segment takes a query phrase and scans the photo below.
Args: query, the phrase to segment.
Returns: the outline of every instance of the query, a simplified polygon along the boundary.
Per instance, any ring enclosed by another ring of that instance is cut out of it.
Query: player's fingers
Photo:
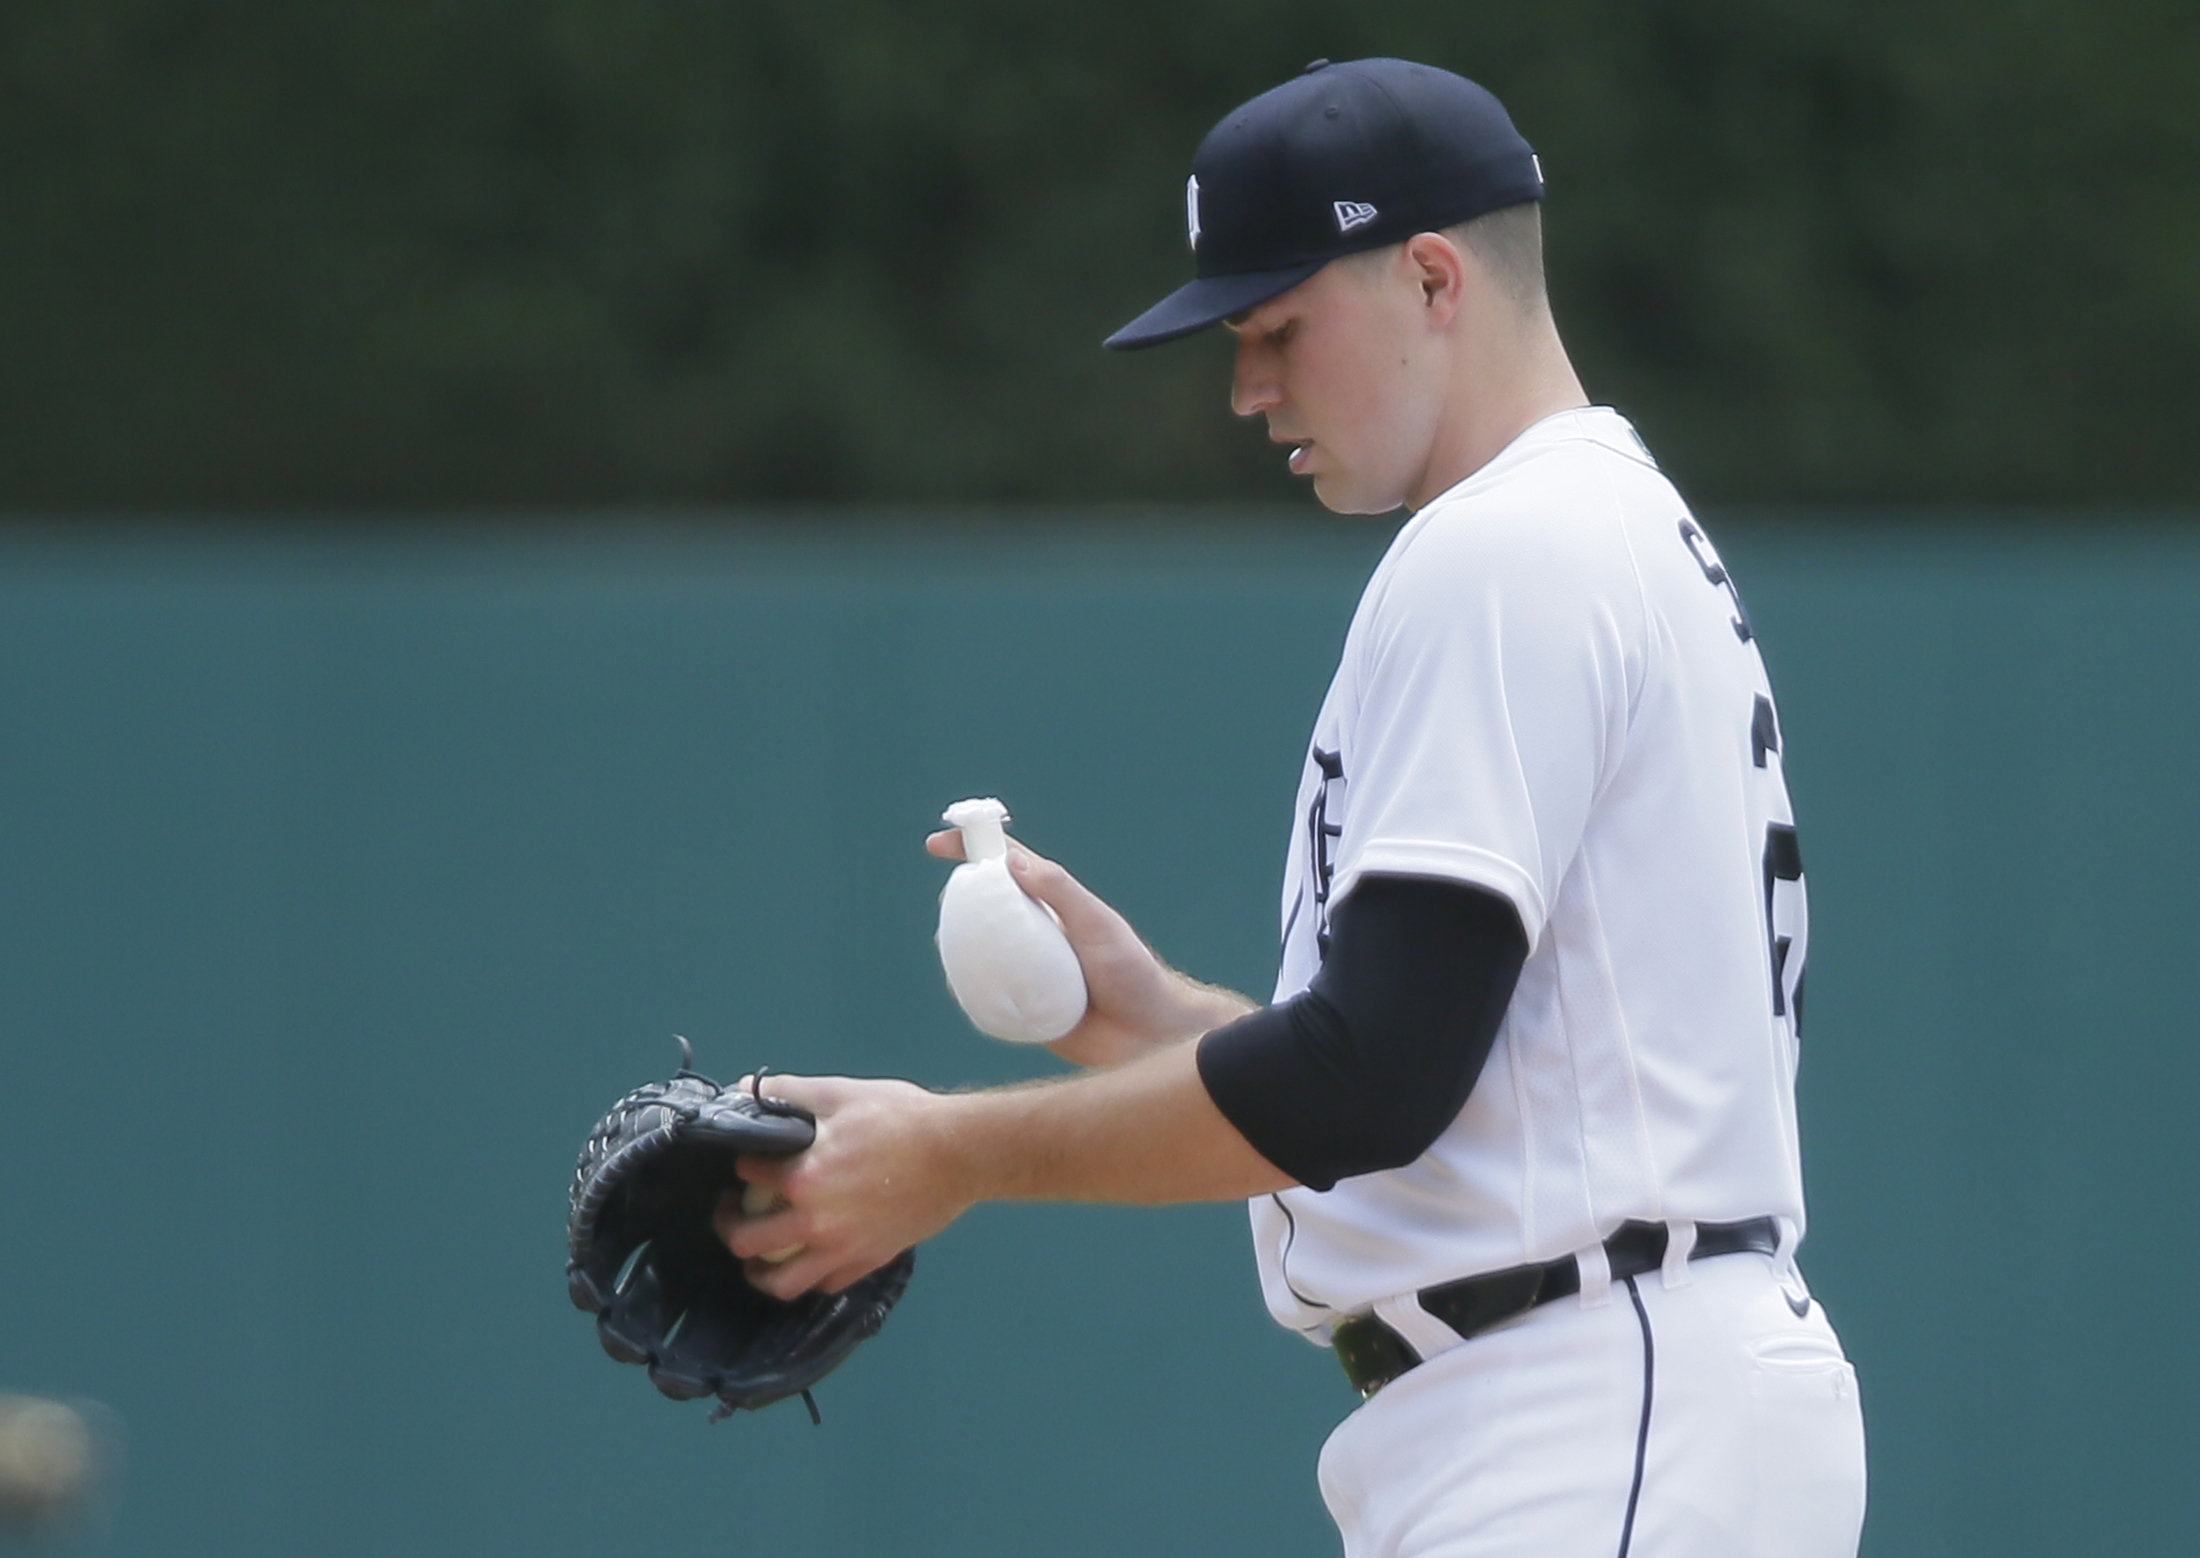
[[[744,1274],[751,1285],[775,1298],[791,1300],[815,1287],[835,1270],[835,1262],[828,1257],[807,1252],[775,1264],[756,1257],[744,1259]]]
[[[761,1089],[762,1096],[768,1100],[776,1100],[800,1107],[820,1116],[830,1113],[847,1094],[846,1078],[810,1077],[772,1072],[764,1077]]]
[[[960,861],[967,858],[961,830],[952,828],[935,832],[927,836],[925,846],[928,852],[939,858]],[[1008,841],[1012,851],[1021,848],[1030,854],[1029,849],[1011,837]]]
[[[712,1213],[712,1229],[719,1241],[738,1256],[740,1252],[734,1248],[734,1241],[746,1216],[741,1205],[742,1193],[741,1188],[735,1187],[723,1191]]]
[[[785,1158],[742,1155],[735,1159],[735,1171],[745,1182],[762,1187],[775,1193],[784,1193],[785,1182],[791,1170],[792,1160]],[[726,1193],[738,1197],[737,1190]]]
[[[858,1261],[844,1264],[817,1284],[820,1290],[830,1294],[840,1292],[884,1265],[885,1261]]]
[[[740,1215],[738,1209],[729,1219],[723,1200],[714,1219],[714,1225],[721,1239],[735,1255],[745,1260],[760,1259],[806,1245],[809,1221],[800,1211],[789,1209],[758,1216]],[[767,1264],[786,1264],[784,1259]]]
[[[732,1186],[722,1191],[712,1210],[713,1230],[730,1249],[737,1232],[766,1215],[787,1212],[792,1206],[783,1194],[753,1182]]]
[[[1012,845],[1009,856],[1010,870],[1025,891],[1054,910],[1073,946],[1128,932],[1127,921],[1058,863],[1018,845]]]
[[[723,1190],[712,1212],[712,1228],[718,1239],[732,1251],[735,1237],[747,1215],[742,1206],[743,1188],[736,1186]]]

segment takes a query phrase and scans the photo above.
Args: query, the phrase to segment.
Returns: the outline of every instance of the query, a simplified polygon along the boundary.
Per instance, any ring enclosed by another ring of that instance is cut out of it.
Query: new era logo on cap
[[[1379,214],[1375,206],[1362,202],[1340,200],[1333,202],[1333,210],[1339,234],[1347,233],[1373,222]]]
[[[1186,193],[1188,236],[1190,245],[1196,252],[1201,234],[1199,206],[1199,184],[1196,174],[1188,179]]]

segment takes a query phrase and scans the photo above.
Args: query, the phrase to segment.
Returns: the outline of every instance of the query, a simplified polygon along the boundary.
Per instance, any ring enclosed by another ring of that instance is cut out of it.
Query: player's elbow
[[[1347,1119],[1341,1121],[1326,1144],[1332,1180],[1405,1167],[1425,1154],[1456,1120],[1474,1078],[1470,1076],[1449,1087],[1431,1086],[1423,1079],[1367,1079],[1365,1096]]]
[[[1462,1067],[1432,1077],[1422,1068],[1383,1063],[1388,1057],[1366,1055],[1342,1014],[1319,993],[1311,991],[1208,1034],[1197,1052],[1201,1075],[1218,1108],[1268,1161],[1309,1189],[1328,1190],[1340,1179],[1405,1166],[1424,1154],[1456,1118],[1478,1070]],[[1463,1034],[1459,1044],[1428,1047],[1459,1053],[1467,1048]]]
[[[1526,938],[1509,900],[1456,882],[1377,877],[1364,880],[1338,909],[1328,959],[1311,989],[1206,1035],[1198,1052],[1201,1076],[1218,1108],[1266,1159],[1308,1187],[1325,1191],[1342,1178],[1404,1167],[1426,1153],[1458,1117],[1486,1060],[1526,954]]]

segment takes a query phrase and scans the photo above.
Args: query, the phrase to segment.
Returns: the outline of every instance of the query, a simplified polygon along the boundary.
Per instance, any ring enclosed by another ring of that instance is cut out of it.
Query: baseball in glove
[[[674,1399],[718,1398],[711,1421],[800,1393],[817,1420],[810,1388],[878,1329],[905,1289],[914,1265],[909,1250],[839,1293],[812,1292],[786,1302],[755,1289],[713,1229],[713,1214],[724,1191],[742,1186],[734,1164],[740,1155],[790,1156],[811,1145],[816,1122],[809,1112],[761,1094],[761,1073],[747,1091],[723,1087],[692,1070],[692,1048],[681,1038],[682,1068],[670,1081],[646,1085],[622,1098],[594,1128],[579,1156],[570,1193],[568,1283],[574,1305],[595,1315],[603,1349],[620,1362],[646,1365],[656,1388]]]

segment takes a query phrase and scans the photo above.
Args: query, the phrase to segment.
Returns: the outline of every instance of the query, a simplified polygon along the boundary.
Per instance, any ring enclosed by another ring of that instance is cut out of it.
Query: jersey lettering
[[[1679,533],[1708,581],[1715,586],[1723,587],[1731,599],[1735,612],[1731,625],[1739,640],[1746,643],[1753,639],[1753,629],[1738,590],[1727,571],[1708,549],[1708,543],[1701,529],[1691,520],[1683,520],[1679,526]]]
[[[1774,1016],[1787,1019],[1790,1034],[1799,1040],[1807,931],[1802,896],[1802,866],[1797,832],[1791,823],[1769,822],[1762,852],[1764,908]],[[1754,631],[1734,580],[1710,548],[1708,540],[1693,520],[1682,519],[1677,530],[1707,582],[1725,591],[1735,610],[1730,623],[1739,641],[1748,644]],[[1754,768],[1766,770],[1768,757],[1781,753],[1777,715],[1770,697],[1755,694],[1750,719],[1750,744]]]
[[[1762,856],[1764,910],[1771,977],[1773,1016],[1787,1018],[1791,1037],[1800,1040],[1807,931],[1807,918],[1802,884],[1803,868],[1797,832],[1792,823],[1768,822]],[[1768,755],[1778,755],[1781,750],[1776,713],[1769,697],[1758,693],[1754,698],[1751,725],[1751,744],[1755,768],[1766,769]]]

